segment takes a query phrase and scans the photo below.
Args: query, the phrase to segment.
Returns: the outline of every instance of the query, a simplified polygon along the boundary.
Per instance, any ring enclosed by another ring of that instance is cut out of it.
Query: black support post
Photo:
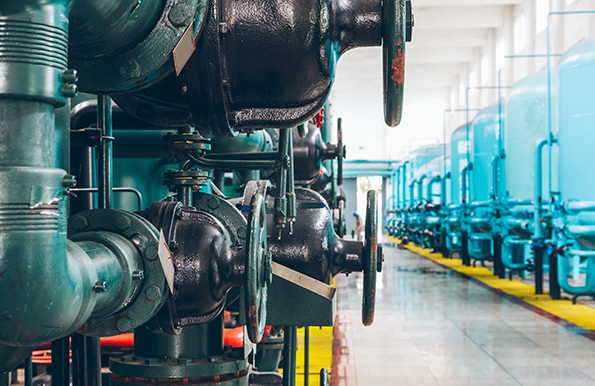
[[[462,232],[461,239],[461,244],[462,242],[461,249],[461,256],[462,262],[464,266],[469,266],[471,265],[471,261],[468,249],[468,236],[467,232]]]
[[[536,240],[534,243],[534,253],[535,275],[535,294],[539,295],[543,294],[543,240]]]

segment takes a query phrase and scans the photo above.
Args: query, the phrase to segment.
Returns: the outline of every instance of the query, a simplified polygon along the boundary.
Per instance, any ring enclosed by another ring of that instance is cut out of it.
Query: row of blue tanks
[[[459,255],[465,265],[481,264],[490,267],[501,279],[516,273],[524,277],[530,272],[535,279],[536,294],[544,293],[544,272],[549,273],[549,295],[557,300],[563,291],[573,296],[573,301],[584,295],[595,296],[595,176],[590,173],[595,161],[595,39],[578,44],[564,54],[556,67],[521,80],[511,88],[506,98],[499,103],[481,110],[471,121],[454,131],[449,144],[429,146],[415,150],[396,171],[396,191],[386,223],[388,233],[401,239],[404,243],[411,242],[448,256]]]

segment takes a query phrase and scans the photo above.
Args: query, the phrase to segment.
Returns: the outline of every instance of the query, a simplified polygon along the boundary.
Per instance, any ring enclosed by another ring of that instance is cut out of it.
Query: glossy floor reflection
[[[365,328],[361,323],[361,276],[349,275],[347,282],[348,288],[339,301],[342,316],[350,321],[352,352],[354,356],[358,386],[387,385],[543,385],[595,385],[595,342],[459,276],[452,275],[445,269],[409,251],[399,250],[389,242],[385,242],[385,270],[379,278],[376,303],[376,314],[373,326]]]

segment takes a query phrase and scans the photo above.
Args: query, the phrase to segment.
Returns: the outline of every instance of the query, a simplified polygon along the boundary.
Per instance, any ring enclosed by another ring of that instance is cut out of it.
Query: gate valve
[[[268,251],[266,213],[263,196],[256,193],[252,198],[247,221],[240,211],[224,198],[214,195],[198,192],[193,195],[193,208],[185,208],[178,202],[157,201],[143,215],[163,233],[165,240],[172,252],[171,260],[175,269],[173,280],[175,292],[169,296],[155,317],[149,322],[148,327],[155,332],[179,333],[181,327],[209,323],[223,311],[232,288],[244,287],[248,336],[253,343],[259,343],[265,330],[267,290],[272,278],[271,256]]]
[[[364,242],[343,240],[335,233],[333,217],[326,201],[320,194],[309,189],[296,188],[297,210],[294,234],[290,235],[288,229],[282,229],[283,236],[280,240],[275,232],[273,214],[267,215],[268,229],[268,248],[274,262],[317,280],[329,284],[334,276],[340,273],[363,272],[364,286],[362,305],[362,318],[364,325],[369,325],[373,322],[376,281],[376,273],[382,269],[382,260],[379,256],[378,246],[377,194],[373,191],[368,192]],[[253,212],[247,213],[251,198],[260,192],[266,192],[266,201],[270,207],[274,199],[274,187],[268,192],[258,183],[251,182],[246,185],[243,198],[230,201],[241,208],[248,217]]]

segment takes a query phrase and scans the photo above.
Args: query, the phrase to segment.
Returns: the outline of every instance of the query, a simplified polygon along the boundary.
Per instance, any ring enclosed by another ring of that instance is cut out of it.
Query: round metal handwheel
[[[267,232],[266,207],[264,197],[259,193],[252,195],[248,217],[247,242],[246,265],[246,273],[245,298],[247,327],[249,339],[254,343],[259,343],[263,337],[266,321],[266,309],[268,286],[272,279],[272,259],[267,246]]]
[[[362,311],[362,321],[365,326],[369,326],[373,323],[375,308],[376,282],[376,278],[378,267],[378,230],[377,207],[377,199],[375,191],[369,191],[367,195],[367,202],[364,245],[363,262],[363,288]]]
[[[405,72],[405,50],[407,23],[406,10],[406,0],[385,0],[383,7],[383,59],[384,109],[385,121],[388,126],[393,127],[397,126],[401,122],[403,104]]]
[[[338,126],[338,133],[337,131],[338,139],[337,148],[338,152],[337,157],[338,168],[337,179],[337,185],[342,187],[343,181],[343,160],[345,157],[345,147],[343,143],[342,119],[343,118],[339,118],[337,128]]]

